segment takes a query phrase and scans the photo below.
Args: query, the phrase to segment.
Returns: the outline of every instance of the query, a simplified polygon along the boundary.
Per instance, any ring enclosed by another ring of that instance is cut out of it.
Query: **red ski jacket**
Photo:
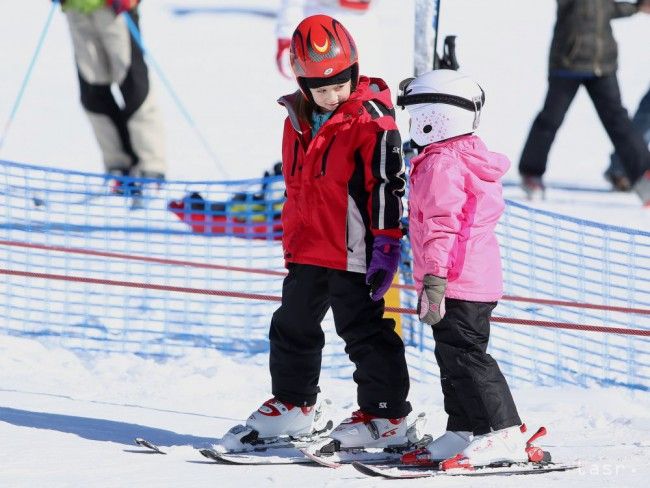
[[[282,213],[284,258],[287,263],[309,264],[330,268],[365,273],[371,255],[374,236],[379,235],[401,238],[402,197],[404,193],[405,185],[400,136],[397,128],[389,89],[383,80],[360,77],[357,88],[346,102],[340,105],[312,139],[309,123],[298,119],[295,109],[295,100],[303,95],[299,92],[280,98],[279,103],[287,108],[289,115],[285,121],[282,152],[283,168],[287,197]]]

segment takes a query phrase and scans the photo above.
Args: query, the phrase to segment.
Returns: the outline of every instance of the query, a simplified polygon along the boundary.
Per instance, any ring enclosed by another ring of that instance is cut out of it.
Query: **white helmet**
[[[419,146],[425,146],[429,144],[456,136],[470,133],[476,130],[479,124],[481,111],[485,102],[485,95],[482,89],[476,82],[454,70],[440,69],[427,72],[415,78],[406,79],[400,83],[400,94],[397,99],[397,105],[407,109],[411,117],[410,134],[411,139]]]

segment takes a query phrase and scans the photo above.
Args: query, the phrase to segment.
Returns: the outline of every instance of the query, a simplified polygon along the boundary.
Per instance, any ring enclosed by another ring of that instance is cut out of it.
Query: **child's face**
[[[328,85],[310,90],[315,103],[323,110],[327,112],[333,112],[339,105],[348,100],[351,92],[351,81],[348,82],[340,84]]]

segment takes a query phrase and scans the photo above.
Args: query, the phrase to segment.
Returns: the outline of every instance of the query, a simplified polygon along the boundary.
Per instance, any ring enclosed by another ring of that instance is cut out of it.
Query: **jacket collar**
[[[385,82],[381,79],[362,76],[359,79],[356,90],[352,92],[348,100],[339,106],[324,126],[330,127],[336,125],[349,121],[360,116],[363,112],[363,103],[372,100],[377,100],[389,108],[393,107],[389,91]],[[284,96],[278,99],[278,103],[287,109],[289,118],[293,127],[299,134],[303,135],[309,132],[309,127],[307,123],[301,122],[297,115],[296,106],[298,98],[304,96],[299,89],[295,92]]]

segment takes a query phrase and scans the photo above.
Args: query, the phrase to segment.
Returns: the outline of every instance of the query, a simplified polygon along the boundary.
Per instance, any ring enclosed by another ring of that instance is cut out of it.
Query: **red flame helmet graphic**
[[[356,45],[348,30],[339,22],[335,19],[326,15],[315,15],[306,18],[301,22],[293,33],[290,50],[290,60],[292,69],[296,78],[329,78],[358,63],[358,57]]]

